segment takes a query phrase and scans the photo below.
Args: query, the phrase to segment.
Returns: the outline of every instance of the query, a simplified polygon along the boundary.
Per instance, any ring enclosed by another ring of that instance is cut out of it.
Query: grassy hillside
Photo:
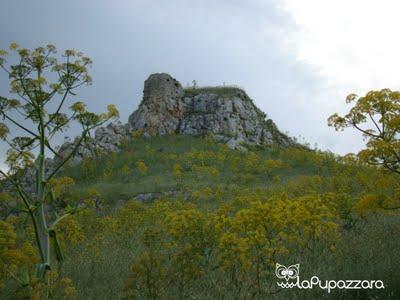
[[[140,193],[161,192],[181,190],[190,192],[205,188],[218,188],[226,191],[233,190],[249,190],[265,189],[271,192],[283,189],[291,195],[295,193],[296,185],[310,185],[311,189],[322,178],[329,178],[329,188],[325,182],[324,192],[335,191],[342,184],[332,180],[347,181],[348,179],[336,177],[344,170],[355,172],[360,168],[352,168],[338,163],[338,159],[333,154],[318,152],[297,148],[256,147],[247,152],[242,152],[229,150],[226,145],[215,143],[212,138],[201,138],[177,135],[178,136],[154,137],[150,139],[138,139],[124,146],[123,151],[86,160],[80,165],[68,168],[62,176],[71,176],[77,183],[71,191],[79,196],[86,188],[95,188],[101,193],[105,204],[121,200],[128,200]],[[353,178],[349,193],[356,193],[362,188],[359,182]],[[181,171],[174,175],[174,168]]]
[[[66,259],[60,272],[68,281],[69,291],[80,299],[201,299],[286,299],[297,298],[318,299],[332,297],[336,299],[397,299],[400,295],[400,261],[397,254],[400,244],[398,211],[379,208],[393,204],[398,195],[398,177],[359,164],[350,157],[341,158],[329,153],[298,148],[255,147],[247,152],[231,151],[224,145],[215,143],[212,137],[167,136],[147,139],[140,138],[126,144],[121,152],[86,160],[76,167],[69,166],[60,176],[73,178],[74,185],[60,184],[61,205],[72,202],[78,203],[81,208],[78,212],[58,225]],[[315,275],[324,280],[335,279],[379,279],[385,283],[385,289],[347,290],[334,289],[329,295],[326,290],[282,290],[276,286],[275,262],[287,265],[299,263],[301,278],[308,279]],[[153,200],[143,203],[134,198]]]

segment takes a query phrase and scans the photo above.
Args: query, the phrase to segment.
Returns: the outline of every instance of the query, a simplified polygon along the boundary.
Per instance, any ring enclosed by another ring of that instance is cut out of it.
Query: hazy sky
[[[141,100],[144,80],[153,72],[168,72],[185,86],[194,79],[201,85],[235,84],[245,88],[256,104],[276,122],[279,128],[293,136],[303,136],[310,144],[318,143],[320,148],[343,154],[361,148],[362,138],[355,138],[353,132],[337,133],[326,125],[326,119],[332,113],[345,111],[344,97],[351,92],[361,92],[386,87],[399,90],[400,79],[398,75],[400,46],[398,35],[400,1],[318,0],[205,0],[201,1],[157,0],[33,0],[2,0],[0,15],[0,48],[6,48],[13,40],[27,49],[48,43],[54,43],[59,49],[74,48],[82,51],[93,59],[92,73],[94,82],[91,87],[81,89],[78,96],[94,110],[104,111],[107,103],[115,103],[121,112],[121,121],[126,122],[129,114],[133,112]],[[0,96],[8,91],[7,77],[1,76],[0,81]],[[0,153],[3,157],[5,148],[2,143]]]

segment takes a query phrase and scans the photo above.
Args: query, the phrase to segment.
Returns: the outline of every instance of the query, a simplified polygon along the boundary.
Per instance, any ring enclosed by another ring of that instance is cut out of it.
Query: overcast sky
[[[80,97],[92,110],[103,111],[108,103],[115,103],[121,112],[121,121],[126,122],[128,117],[137,107],[142,97],[143,83],[150,73],[166,71],[185,85],[195,79],[201,85],[235,84],[244,88],[262,110],[275,121],[280,129],[296,137],[301,136],[312,144],[317,143],[320,148],[342,154],[357,151],[362,145],[362,138],[356,138],[352,132],[337,133],[326,125],[327,116],[335,112],[343,112],[347,109],[344,103],[345,96],[352,92],[362,93],[372,89],[390,88],[399,89],[400,79],[398,75],[400,46],[398,35],[400,1],[334,0],[219,0],[188,1],[170,0],[2,0],[0,14],[0,48],[7,48],[10,42],[16,42],[27,49],[48,43],[54,43],[59,49],[72,48],[82,51],[93,59],[93,86],[79,90]],[[9,88],[5,76],[0,78],[0,95],[6,94]],[[4,157],[5,147],[2,143],[0,154]]]

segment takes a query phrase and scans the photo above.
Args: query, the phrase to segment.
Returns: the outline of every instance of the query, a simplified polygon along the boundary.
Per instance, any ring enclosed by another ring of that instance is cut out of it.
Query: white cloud
[[[284,41],[288,49],[293,52],[298,63],[304,64],[310,68],[320,79],[315,88],[301,95],[297,95],[296,99],[307,99],[308,102],[303,101],[302,107],[307,108],[308,113],[302,116],[306,124],[302,125],[300,129],[309,141],[317,140],[324,149],[329,149],[337,153],[356,152],[362,148],[364,143],[360,135],[349,129],[343,133],[335,133],[333,129],[326,126],[326,118],[334,112],[345,113],[349,108],[344,101],[347,94],[354,92],[361,95],[372,89],[390,88],[396,90],[400,89],[400,77],[398,73],[400,66],[400,41],[398,37],[400,1],[392,0],[383,0],[379,1],[369,0],[281,0],[278,6],[291,17],[293,24]]]
[[[327,86],[331,88],[343,89],[360,92],[387,87],[399,90],[400,80],[398,73],[400,66],[400,41],[398,37],[400,2],[396,0],[336,0],[332,1],[308,0],[283,0],[283,7],[293,18],[298,28],[292,38],[297,50],[297,59],[317,68],[318,72],[326,81]]]

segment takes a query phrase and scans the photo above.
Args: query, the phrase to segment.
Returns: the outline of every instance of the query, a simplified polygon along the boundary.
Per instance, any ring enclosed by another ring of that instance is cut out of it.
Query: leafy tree
[[[362,133],[366,141],[366,148],[359,152],[358,156],[361,161],[373,165],[383,167],[395,173],[400,174],[400,142],[399,138],[400,130],[400,92],[387,89],[383,89],[379,91],[370,91],[364,97],[359,97],[355,94],[348,95],[346,99],[346,103],[354,105],[346,115],[340,116],[336,113],[329,117],[328,121],[328,125],[333,127],[337,130],[342,130],[349,127],[353,128]]]
[[[90,84],[92,80],[88,71],[92,61],[80,52],[73,50],[65,50],[60,58],[57,54],[56,47],[52,45],[48,45],[30,50],[22,48],[13,42],[10,47],[15,62],[7,62],[6,58],[9,54],[4,50],[0,50],[0,66],[8,75],[10,82],[10,92],[12,98],[0,96],[0,138],[9,145],[6,161],[10,167],[8,172],[0,171],[3,178],[11,183],[19,199],[23,202],[25,209],[20,212],[28,214],[34,229],[36,243],[41,262],[38,267],[40,278],[44,278],[46,272],[52,269],[51,244],[54,245],[57,261],[62,259],[56,236],[55,227],[59,222],[75,210],[69,204],[54,216],[45,210],[44,204],[52,201],[58,192],[54,193],[50,184],[58,172],[74,155],[81,144],[85,142],[91,130],[111,119],[118,118],[119,113],[114,105],[109,105],[106,113],[98,114],[88,111],[84,103],[76,102],[66,108],[67,103],[79,87]],[[80,124],[82,128],[80,137],[76,140],[73,150],[65,156],[60,156],[52,145],[55,137],[66,129],[73,121]],[[23,172],[32,167],[35,172],[35,193],[30,193],[25,190],[22,183]],[[46,157],[50,154],[57,158],[48,172]],[[21,132],[22,136],[9,136],[10,132]]]

